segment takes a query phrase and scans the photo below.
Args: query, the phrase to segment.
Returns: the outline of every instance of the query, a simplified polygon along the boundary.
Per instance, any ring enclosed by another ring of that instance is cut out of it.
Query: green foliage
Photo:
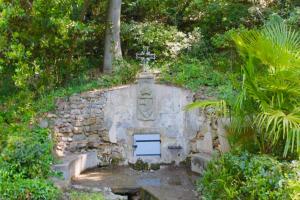
[[[288,152],[300,152],[300,114],[299,110],[300,106],[300,90],[299,92],[300,84],[299,78],[300,72],[300,59],[299,55],[300,49],[300,34],[290,29],[281,21],[278,19],[269,23],[261,30],[256,30],[246,31],[240,34],[235,35],[234,39],[242,56],[244,57],[246,64],[243,68],[243,83],[235,105],[234,122],[235,128],[238,132],[249,129],[253,129],[257,134],[258,140],[260,143],[261,151],[266,152],[277,149],[287,156]],[[284,149],[278,147],[284,145]]]
[[[26,124],[19,124],[14,122],[4,129],[1,129],[2,135],[6,135],[5,139],[2,143],[2,147],[0,157],[0,199],[53,199],[57,199],[59,194],[57,189],[51,183],[45,180],[52,174],[51,166],[53,162],[53,158],[51,154],[52,150],[52,143],[49,137],[49,132],[47,129],[35,128],[31,130],[24,125]]]
[[[53,162],[53,158],[51,155],[52,147],[51,142],[49,138],[49,131],[46,129],[36,128],[30,131],[25,129],[22,133],[17,132],[13,135],[9,135],[7,141],[6,147],[1,153],[0,162],[2,178],[8,179],[21,178],[30,178],[28,179],[48,177],[51,173],[51,169],[50,167]]]
[[[1,1],[0,6],[0,12],[2,13],[0,17],[0,51],[1,55],[0,64],[0,77],[4,77],[8,82],[0,81],[0,95],[7,94],[8,90],[2,90],[2,86],[13,88],[14,90],[26,88],[35,91],[41,92],[51,89],[55,86],[60,85],[71,79],[78,74],[92,66],[100,48],[90,45],[94,44],[101,38],[104,31],[104,24],[98,24],[91,20],[87,21],[87,13],[92,11],[86,1],[63,1],[53,0],[51,1],[40,0],[32,2],[24,1]],[[98,15],[94,11],[93,15]],[[11,86],[12,82],[16,86]]]
[[[188,22],[193,24],[194,26],[198,26],[202,30],[204,35],[208,37],[213,37],[217,32],[221,34],[233,28],[237,28],[242,24],[250,26],[256,23],[255,18],[251,18],[251,16],[248,10],[252,5],[252,4],[246,1],[222,0],[209,0],[205,1],[201,0],[193,0],[185,10],[185,15]]]
[[[201,32],[197,29],[189,33],[185,33],[178,30],[175,26],[171,26],[156,22],[146,22],[140,23],[132,21],[130,23],[126,23],[122,24],[122,41],[125,45],[127,47],[125,51],[126,55],[135,55],[136,52],[140,52],[143,46],[149,46],[150,50],[156,54],[160,60],[167,59],[172,59],[177,57],[182,51],[187,49],[192,46],[193,43],[198,43],[201,39]]]
[[[180,0],[175,1],[173,0],[150,0],[152,1],[144,0],[123,0],[123,4],[122,11],[124,16],[127,19],[138,21],[158,21],[162,23],[167,24],[174,26],[181,27],[183,26],[186,20],[185,11],[186,9],[192,1]]]
[[[204,199],[255,199],[259,200],[266,199],[264,200],[279,199],[295,199],[297,194],[299,197],[300,192],[299,188],[294,188],[289,182],[294,182],[299,180],[299,173],[297,176],[297,172],[299,169],[299,162],[297,165],[298,170],[291,164],[285,163],[281,163],[271,157],[264,155],[255,155],[244,152],[236,155],[229,153],[223,155],[219,158],[213,160],[208,164],[207,168],[202,177],[197,184],[198,191],[203,195]]]
[[[60,194],[58,190],[53,186],[53,184],[46,181],[42,179],[17,179],[14,181],[1,181],[0,188],[0,197],[1,199],[12,200],[18,199],[19,200],[39,200],[43,199],[48,200],[57,200]]]
[[[205,63],[201,62],[197,59],[187,58],[189,57],[184,57],[178,60],[173,63],[171,63],[164,67],[162,71],[162,81],[185,87],[195,91],[201,86],[207,86],[216,87],[220,85],[224,85],[226,82],[224,75],[216,71],[211,68]]]
[[[69,197],[70,195],[70,200],[104,200],[104,198],[102,194],[101,193],[89,192],[90,193],[86,192],[71,191]]]
[[[111,75],[104,75],[94,80],[84,76],[76,80],[67,87],[54,90],[47,94],[41,95],[39,98],[35,93],[24,90],[11,97],[6,98],[1,105],[0,120],[0,137],[1,141],[0,152],[0,194],[4,194],[3,199],[14,199],[15,195],[19,199],[57,199],[57,189],[45,180],[49,178],[53,173],[50,166],[53,164],[52,143],[49,130],[36,127],[38,119],[42,118],[44,113],[54,109],[55,99],[59,97],[64,97],[76,93],[97,88],[110,87],[116,85],[131,83],[140,67],[136,64],[132,62],[119,61],[117,65],[121,66]]]
[[[185,108],[185,109],[190,110],[198,108],[202,108],[208,110],[207,114],[211,116],[224,117],[226,117],[228,113],[228,109],[226,103],[226,101],[222,100],[209,100],[205,101],[197,101],[187,105]]]

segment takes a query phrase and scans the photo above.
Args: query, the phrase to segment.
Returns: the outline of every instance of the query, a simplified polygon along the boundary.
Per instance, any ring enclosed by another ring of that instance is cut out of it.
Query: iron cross
[[[143,47],[143,51],[141,53],[137,53],[136,56],[136,58],[141,60],[143,67],[143,71],[147,71],[148,67],[148,65],[149,61],[154,60],[155,60],[156,56],[156,55],[151,53],[150,51],[149,53],[149,47],[147,46],[145,47]]]

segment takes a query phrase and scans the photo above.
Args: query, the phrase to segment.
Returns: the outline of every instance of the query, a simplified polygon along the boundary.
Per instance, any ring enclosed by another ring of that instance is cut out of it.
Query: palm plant
[[[275,150],[279,146],[284,146],[283,152],[283,156],[287,156],[289,152],[292,153],[296,152],[300,153],[300,34],[288,28],[282,20],[271,21],[260,30],[248,30],[240,33],[236,33],[232,36],[240,54],[245,59],[245,64],[242,68],[242,74],[243,80],[240,88],[239,93],[233,106],[231,126],[232,130],[235,134],[243,134],[254,133],[254,134],[262,152],[267,153]],[[223,115],[227,113],[226,104],[223,99],[220,101],[214,101],[196,102],[186,107],[192,109],[202,107],[214,107],[219,114]]]
[[[233,35],[233,39],[237,46],[240,53],[244,58],[246,62],[242,69],[243,75],[243,80],[240,93],[235,104],[233,126],[238,133],[246,129],[253,129],[256,133],[262,151],[266,152],[269,147],[274,147],[280,144],[284,143],[284,150],[283,155],[286,156],[289,152],[300,152],[300,55],[300,34],[291,30],[281,21],[273,21],[260,30],[252,30]]]

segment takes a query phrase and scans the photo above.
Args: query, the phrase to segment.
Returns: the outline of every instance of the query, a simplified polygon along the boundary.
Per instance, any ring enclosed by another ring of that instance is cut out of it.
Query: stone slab
[[[73,177],[74,178],[75,178],[80,175],[80,173],[88,169],[93,168],[98,166],[100,161],[99,160],[96,152],[85,152],[87,153],[69,155],[63,158],[62,160],[62,164],[57,164],[53,166],[53,169],[58,172],[61,172],[63,176],[64,181],[68,182],[69,183]]]
[[[198,153],[199,154],[195,154],[191,155],[191,170],[194,172],[201,174],[203,174],[204,171],[209,161],[211,160],[212,156],[210,154]]]

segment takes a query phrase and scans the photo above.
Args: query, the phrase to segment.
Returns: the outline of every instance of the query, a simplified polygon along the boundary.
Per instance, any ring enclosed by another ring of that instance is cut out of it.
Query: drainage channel
[[[125,196],[129,197],[128,198],[128,200],[159,200],[158,198],[154,196],[149,192],[146,190],[142,188],[112,188],[112,192],[115,194]]]

